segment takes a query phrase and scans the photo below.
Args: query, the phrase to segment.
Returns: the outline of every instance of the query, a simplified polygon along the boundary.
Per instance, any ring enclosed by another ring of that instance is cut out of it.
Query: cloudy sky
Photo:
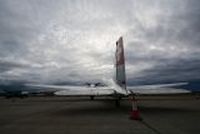
[[[114,61],[115,43],[120,36],[123,36],[125,48],[127,80],[129,84],[160,83],[167,82],[190,81],[200,81],[200,4],[199,0],[126,0],[35,0],[0,0],[0,82],[3,83],[9,81],[45,83],[75,83],[96,81],[100,81],[113,78],[115,72],[114,67]]]

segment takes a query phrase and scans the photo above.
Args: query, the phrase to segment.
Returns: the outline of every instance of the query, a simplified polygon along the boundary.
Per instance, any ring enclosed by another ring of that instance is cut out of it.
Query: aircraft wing
[[[50,91],[54,91],[54,94],[58,96],[105,96],[114,94],[115,92],[114,88],[108,87],[95,87],[79,86],[69,86],[53,85],[40,85],[28,84],[27,86],[41,89]]]
[[[79,89],[75,89],[77,90],[71,89],[57,91],[53,94],[60,96],[104,96],[111,95],[115,93],[114,90],[107,88],[102,88],[104,89],[100,88],[81,88]]]
[[[127,87],[127,90],[131,93],[129,94],[144,95],[157,95],[174,94],[183,94],[192,93],[188,90],[179,88],[178,86],[186,85],[189,83],[185,82],[183,82],[181,83],[166,84],[152,85],[147,85],[137,86],[133,86]]]

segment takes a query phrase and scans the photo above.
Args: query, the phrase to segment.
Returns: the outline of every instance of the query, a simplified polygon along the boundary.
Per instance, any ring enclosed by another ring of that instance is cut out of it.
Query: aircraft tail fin
[[[116,51],[115,55],[116,61],[116,82],[123,90],[127,91],[126,88],[126,78],[125,67],[125,63],[124,50],[123,43],[123,39],[121,36],[118,41],[116,43]]]

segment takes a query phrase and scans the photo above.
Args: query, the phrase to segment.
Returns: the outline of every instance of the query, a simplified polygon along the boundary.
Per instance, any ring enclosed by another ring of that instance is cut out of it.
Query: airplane
[[[61,85],[63,86],[57,85],[42,85],[30,84],[26,84],[26,86],[29,86],[37,88],[42,88],[50,90],[55,90],[54,94],[57,96],[90,96],[92,100],[95,96],[112,96],[115,100],[116,107],[117,106],[119,106],[121,98],[124,97],[133,97],[137,95],[150,95],[148,94],[154,95],[175,94],[186,94],[191,93],[190,91],[185,89],[175,88],[176,87],[189,84],[187,82],[183,82],[167,84],[148,85],[132,86],[127,86],[126,81],[125,63],[124,50],[123,41],[123,37],[121,37],[117,40],[116,44],[116,48],[115,57],[116,61],[115,66],[116,69],[115,80],[111,80],[107,82],[111,85],[112,86],[98,86],[98,82],[97,84],[92,86],[88,83],[89,86],[71,86]]]
[[[96,83],[92,84],[90,83],[86,83],[86,86],[79,86],[59,85],[55,85],[33,84],[25,84],[21,87],[25,87],[31,89],[35,89],[38,91],[33,91],[33,93],[43,92],[46,93],[52,93],[57,96],[90,96],[91,100],[92,100],[97,96],[109,96],[113,97],[115,101],[115,105],[118,107],[120,104],[121,99],[124,97],[129,97],[132,103],[132,109],[130,118],[135,120],[139,120],[141,119],[139,113],[139,111],[137,107],[137,101],[135,97],[135,96],[140,95],[164,95],[185,94],[189,94],[193,92],[186,89],[180,88],[177,87],[188,85],[188,82],[182,82],[166,84],[147,85],[133,86],[127,86],[126,80],[125,61],[124,50],[123,41],[123,37],[121,37],[117,40],[116,44],[115,61],[116,59],[115,66],[116,72],[115,76],[115,80],[107,80],[107,82],[109,86],[102,85],[101,83]],[[22,91],[19,95],[23,95]],[[29,92],[24,92],[27,93]]]

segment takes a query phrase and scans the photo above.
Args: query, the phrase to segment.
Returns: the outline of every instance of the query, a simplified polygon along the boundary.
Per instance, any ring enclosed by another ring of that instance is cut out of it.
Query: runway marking
[[[153,127],[143,120],[138,121],[142,123],[140,124],[142,124],[148,128],[150,129],[157,134],[161,134],[161,132],[160,132],[155,128]]]

